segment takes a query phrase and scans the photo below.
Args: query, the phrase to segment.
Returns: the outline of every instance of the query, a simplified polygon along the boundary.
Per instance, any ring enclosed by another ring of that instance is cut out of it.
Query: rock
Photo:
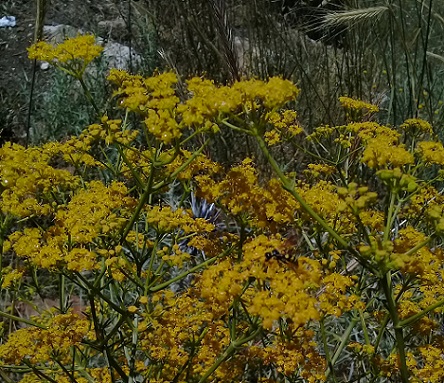
[[[98,23],[99,36],[109,39],[120,41],[127,33],[127,27],[125,21],[120,17],[113,20],[105,20]]]
[[[129,68],[130,58],[130,50],[128,46],[113,41],[109,41],[103,45],[104,47],[103,56],[107,64],[108,68],[127,69]],[[141,61],[140,55],[135,52],[134,49],[131,49],[131,55],[132,65],[140,65]],[[100,42],[101,38],[97,38],[98,42]]]
[[[59,25],[44,25],[43,30],[44,40],[52,44],[58,44],[62,43],[65,39],[74,37],[80,34],[86,33],[82,30],[69,25],[61,24]]]
[[[49,63],[45,61],[46,62],[41,62],[40,67],[40,69],[44,71],[49,69],[50,65]]]
[[[5,16],[1,18],[0,19],[0,28],[3,27],[15,27],[16,25],[16,20],[15,16]]]

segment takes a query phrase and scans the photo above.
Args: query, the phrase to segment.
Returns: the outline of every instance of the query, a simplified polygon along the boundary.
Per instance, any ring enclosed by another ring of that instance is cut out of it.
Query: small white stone
[[[42,70],[46,70],[49,69],[50,64],[49,63],[45,61],[46,62],[42,62],[40,65],[40,69]]]
[[[16,25],[16,20],[15,16],[5,16],[1,18],[0,19],[0,27],[15,27]]]

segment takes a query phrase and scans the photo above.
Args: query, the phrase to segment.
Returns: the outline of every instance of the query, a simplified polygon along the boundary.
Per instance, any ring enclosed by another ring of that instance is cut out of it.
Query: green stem
[[[128,377],[121,367],[121,366],[114,357],[114,353],[110,349],[110,347],[107,343],[106,338],[104,335],[106,331],[101,324],[98,317],[98,313],[96,309],[94,298],[95,298],[95,293],[89,294],[89,298],[91,311],[92,321],[94,325],[94,329],[96,336],[97,342],[95,345],[104,355],[105,360],[110,368],[114,368],[117,373],[122,378],[123,382],[128,383]]]
[[[431,240],[431,237],[427,238],[429,239],[423,240],[425,241],[419,243],[411,249],[407,251],[404,255],[406,256],[410,256],[414,254],[423,247],[427,245]]]
[[[127,316],[127,311],[117,305],[108,297],[102,293],[103,286],[98,286],[91,285],[91,283],[79,273],[74,273],[78,280],[72,279],[71,280],[78,285],[87,291],[89,295],[103,300],[108,303],[108,305],[122,316]],[[83,284],[77,283],[79,279]]]
[[[138,328],[138,316],[136,315],[133,320],[132,339],[131,345],[128,348],[124,347],[126,356],[128,362],[129,368],[129,378],[128,383],[134,383],[135,381],[135,376],[136,372],[135,370],[136,352],[137,348],[139,331]]]
[[[145,205],[148,199],[152,193],[157,191],[163,187],[172,179],[173,179],[189,165],[197,156],[201,154],[208,141],[207,139],[204,143],[199,150],[195,151],[190,158],[186,161],[167,178],[153,186],[154,172],[155,168],[154,163],[157,161],[153,160],[149,177],[147,185],[142,196],[139,201],[134,213],[122,233],[121,238],[121,244],[123,242],[139,216],[141,211]]]
[[[353,329],[358,321],[358,318],[353,318],[350,323],[344,334],[342,335],[340,344],[338,346],[330,362],[325,374],[327,379],[331,372],[332,372],[330,367],[333,367],[341,354],[344,348],[347,346],[349,338]]]
[[[205,132],[205,129],[198,129],[193,132],[193,133],[188,136],[183,140],[180,142],[179,147],[184,147],[184,144],[191,140],[196,136],[201,133]]]
[[[256,139],[261,150],[280,180],[283,188],[291,194],[299,203],[304,210],[334,239],[335,239],[342,248],[347,250],[365,267],[376,274],[377,270],[364,258],[363,258],[359,251],[352,246],[347,240],[342,237],[323,219],[308,205],[295,189],[294,183],[289,179],[285,175],[278,164],[270,153],[264,141],[257,130],[253,135]]]
[[[333,365],[332,361],[328,347],[328,344],[326,332],[324,321],[324,317],[323,316],[320,320],[320,328],[322,340],[324,348],[325,356],[327,363],[329,375],[332,371],[334,373]],[[335,378],[333,375],[333,379],[335,380]]]
[[[161,290],[176,282],[181,280],[187,276],[188,275],[209,265],[214,262],[218,259],[223,257],[229,254],[233,249],[233,247],[230,247],[230,248],[226,250],[220,254],[203,262],[196,266],[163,283],[149,289],[150,292],[156,292]]]
[[[128,167],[132,175],[136,181],[139,187],[142,187],[143,183],[143,182],[139,175],[135,170],[133,164],[130,162],[122,149],[121,145],[117,145],[117,149],[119,153],[120,156],[125,163]],[[120,174],[120,169],[118,169],[118,173],[116,174]]]
[[[387,214],[387,218],[386,225],[383,237],[384,241],[386,241],[389,239],[390,235],[391,228],[393,220],[393,214],[394,206],[397,194],[392,190],[391,189],[390,198],[390,202]]]
[[[400,364],[401,380],[404,383],[409,383],[409,372],[407,366],[405,349],[405,345],[403,333],[403,328],[399,319],[395,300],[393,296],[391,276],[391,272],[389,270],[385,275],[381,282],[383,289],[387,302],[388,310],[392,321],[395,334],[395,338],[398,351],[399,355]]]
[[[0,377],[5,381],[3,382],[10,383],[14,383],[13,380],[10,379],[1,369],[2,367],[0,366]]]
[[[59,277],[59,303],[60,309],[62,313],[66,313],[67,309],[67,305],[65,293],[65,276],[62,274],[60,274]]]
[[[146,186],[144,191],[134,212],[126,226],[123,231],[120,238],[120,243],[123,243],[134,224],[139,217],[141,212],[152,192],[152,187],[154,176],[155,168],[152,162],[151,166],[149,178]]]
[[[81,85],[86,97],[93,107],[98,116],[100,116],[100,110],[94,100],[84,80],[83,76],[74,76],[77,78]]]
[[[34,374],[38,377],[40,381],[45,381],[52,383],[57,383],[57,381],[56,381],[46,374],[43,370],[38,368],[30,363],[31,362],[24,358],[22,362],[32,370]]]
[[[153,186],[153,191],[156,191],[164,187],[169,182],[173,179],[187,167],[192,162],[193,162],[196,157],[200,155],[207,144],[208,144],[209,140],[206,140],[202,145],[197,151],[193,152],[192,156],[186,161],[178,168],[166,179],[165,179],[158,183]]]
[[[363,334],[366,345],[371,345],[370,337],[369,336],[363,311],[360,308],[359,312],[359,316],[361,324],[363,330]]]
[[[47,329],[46,328],[45,326],[32,321],[27,319],[23,318],[10,314],[6,313],[7,312],[0,311],[0,317],[11,319],[11,320],[23,323],[36,327],[43,329]]]
[[[12,365],[0,364],[0,373],[4,371],[8,371],[13,373],[16,374],[22,374],[27,373],[32,371],[32,369],[28,367],[25,367],[21,365]]]
[[[410,325],[417,321],[430,312],[434,310],[439,307],[444,305],[444,299],[443,299],[428,307],[422,311],[416,314],[411,316],[408,318],[401,321],[397,324],[401,327],[405,327]]]
[[[117,161],[115,173],[117,175],[121,175],[121,161],[123,161],[128,167],[132,175],[136,181],[139,187],[143,187],[143,182],[139,175],[135,170],[133,164],[129,161],[122,148],[128,149],[132,149],[138,153],[136,154],[141,154],[140,151],[136,151],[134,147],[117,143],[115,146],[119,153],[120,158]],[[125,117],[122,126],[122,131],[126,130],[128,123],[129,110],[127,108],[125,112]],[[106,124],[107,128],[108,126],[107,122]],[[108,161],[110,163],[112,162]]]
[[[228,127],[233,130],[236,131],[247,134],[252,135],[254,135],[251,131],[244,129],[238,127],[230,123],[226,120],[222,120],[221,122]]]
[[[230,344],[224,352],[216,361],[207,371],[199,381],[199,383],[205,382],[220,365],[232,355],[236,350],[238,348],[244,344],[254,339],[261,331],[261,327],[258,327],[254,332],[241,339],[231,342]]]

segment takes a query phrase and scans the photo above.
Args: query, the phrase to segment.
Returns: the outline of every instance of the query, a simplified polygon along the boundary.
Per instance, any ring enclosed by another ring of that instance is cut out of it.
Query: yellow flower
[[[171,233],[176,230],[180,230],[187,234],[192,233],[210,232],[214,229],[214,225],[201,218],[193,218],[190,211],[182,209],[173,210],[171,207],[147,206],[146,211],[147,215],[146,220],[158,233]]]
[[[72,175],[67,169],[57,169],[49,164],[56,155],[56,151],[51,151],[46,148],[33,147],[25,148],[19,145],[7,143],[0,148],[0,175],[2,190],[0,202],[0,208],[3,213],[23,218],[33,215],[45,215],[50,214],[53,210],[53,202],[57,200],[58,196],[69,190],[75,190],[79,184],[79,177]]]
[[[90,322],[73,313],[66,313],[49,317],[49,323],[45,329],[31,327],[20,329],[10,334],[8,340],[0,346],[0,358],[6,363],[19,365],[25,358],[30,364],[43,363],[55,363],[55,357],[59,360],[70,360],[71,351],[74,346],[79,347],[82,341],[90,332]]]
[[[333,166],[322,164],[313,164],[313,163],[308,165],[308,169],[304,171],[304,173],[312,175],[315,179],[321,175],[329,176],[336,172],[336,168]]]
[[[22,280],[23,275],[25,270],[21,270],[13,269],[11,267],[7,267],[2,269],[1,287],[0,285],[1,289],[6,289],[17,282]]]
[[[431,141],[422,141],[417,143],[417,151],[426,164],[433,164],[444,165],[444,149],[443,145],[439,142]]]
[[[385,140],[387,143],[394,144],[399,141],[400,133],[390,127],[381,125],[375,122],[352,122],[345,126],[346,132],[352,132],[360,138],[365,142],[378,137]]]
[[[303,130],[299,123],[297,119],[297,113],[292,110],[286,110],[280,113],[274,111],[268,114],[268,121],[276,128],[271,132],[276,131],[283,134],[289,138],[291,138],[303,132]]]
[[[276,145],[276,144],[280,142],[280,135],[278,131],[274,129],[272,131],[266,132],[265,131],[264,138],[266,143],[270,146]]]
[[[129,306],[127,310],[128,310],[128,312],[132,313],[132,314],[137,312],[138,310],[138,308],[136,306],[132,305],[133,306]]]
[[[404,130],[409,130],[418,131],[422,133],[426,133],[433,134],[433,129],[430,123],[424,120],[417,118],[407,119],[404,123],[400,125],[400,128]]]
[[[171,143],[175,138],[180,138],[182,131],[181,127],[169,110],[165,109],[158,110],[150,109],[149,108],[147,117],[144,121],[147,128],[149,132],[153,134],[158,140],[167,144]]]
[[[28,48],[28,58],[47,61],[51,64],[57,66],[67,69],[69,73],[80,77],[90,62],[99,56],[103,50],[103,47],[96,45],[94,36],[90,35],[78,35],[77,37],[71,38],[56,46],[54,46],[46,42],[39,42]]]
[[[283,79],[279,77],[272,77],[266,82],[258,80],[252,80],[236,82],[231,88],[241,93],[244,102],[252,109],[256,109],[261,103],[267,110],[276,110],[282,107],[287,103],[296,99],[297,95],[299,94],[299,90],[291,81]]]
[[[400,167],[405,165],[414,163],[414,158],[412,154],[405,149],[403,145],[397,145],[393,144],[383,136],[369,139],[362,155],[361,161],[366,164],[371,168],[376,168],[386,167],[390,165],[394,167]]]
[[[299,191],[301,195],[310,206],[320,215],[325,219],[330,220],[336,220],[336,218],[340,204],[340,200],[339,196],[336,192],[336,187],[332,183],[322,180],[321,180],[312,186],[306,185],[302,186]]]
[[[339,100],[343,108],[353,112],[364,111],[369,114],[371,113],[375,113],[379,111],[379,107],[375,105],[359,100],[354,99],[349,97],[340,97]]]

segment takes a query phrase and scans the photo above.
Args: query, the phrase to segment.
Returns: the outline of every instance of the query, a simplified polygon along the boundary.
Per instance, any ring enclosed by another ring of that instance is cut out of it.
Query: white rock
[[[84,31],[69,25],[61,24],[59,25],[45,25],[43,28],[44,39],[52,44],[58,44],[64,41],[65,39],[74,37],[80,34],[84,34]]]
[[[0,27],[15,27],[16,25],[16,20],[15,16],[5,16],[1,18],[0,19]]]
[[[50,65],[48,62],[44,61],[45,62],[41,62],[40,67],[40,69],[44,71],[49,69]]]
[[[103,55],[108,64],[108,68],[128,69],[129,65],[130,57],[130,51],[129,47],[119,43],[115,42],[108,41],[104,46]],[[131,48],[131,59],[133,65],[138,65],[141,61],[141,57]]]

